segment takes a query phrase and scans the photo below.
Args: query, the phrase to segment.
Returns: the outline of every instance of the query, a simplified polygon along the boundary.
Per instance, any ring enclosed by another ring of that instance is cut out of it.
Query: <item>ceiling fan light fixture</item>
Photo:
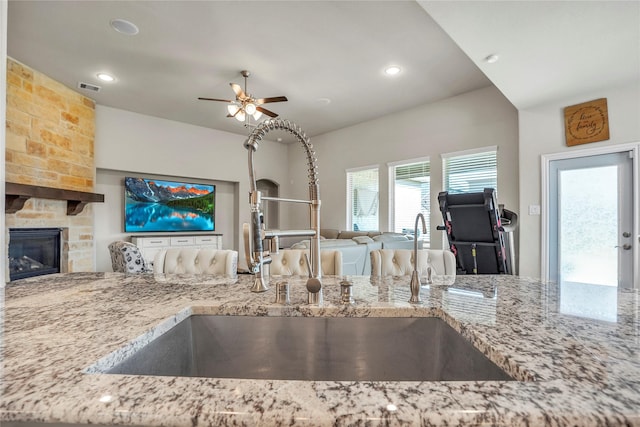
[[[234,117],[235,117],[237,121],[244,122],[245,121],[246,115],[244,111],[245,110],[240,109]]]
[[[243,122],[245,119],[245,113],[241,106],[234,102],[232,102],[227,105],[227,110],[229,114],[229,115],[233,116],[236,120]]]
[[[262,98],[255,98],[250,93],[246,92],[247,84],[247,78],[251,73],[243,69],[242,74],[245,79],[245,89],[243,90],[241,86],[235,83],[230,83],[232,89],[235,94],[235,100],[212,98],[199,97],[198,100],[219,101],[227,103],[227,109],[228,113],[227,117],[233,117],[240,122],[244,122],[245,126],[251,126],[250,119],[252,118],[257,121],[264,115],[271,117],[276,117],[279,115],[263,107],[263,104],[288,101],[287,96],[281,96]]]
[[[244,105],[244,110],[247,114],[252,115],[256,113],[257,109],[256,110],[256,105],[250,102]]]
[[[235,115],[239,108],[235,103],[229,103],[227,106],[228,113],[233,116],[234,115]]]

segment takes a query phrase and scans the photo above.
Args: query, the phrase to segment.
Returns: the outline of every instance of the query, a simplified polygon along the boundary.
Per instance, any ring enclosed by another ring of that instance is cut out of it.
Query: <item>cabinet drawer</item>
[[[195,236],[195,244],[200,245],[209,245],[213,246],[218,245],[219,237],[220,236]]]
[[[171,246],[190,246],[195,244],[195,240],[193,236],[175,236],[177,237],[172,237],[170,238],[170,242]]]
[[[135,244],[140,247],[165,247],[170,245],[170,239],[167,237],[158,237],[156,238],[140,238],[135,240]]]

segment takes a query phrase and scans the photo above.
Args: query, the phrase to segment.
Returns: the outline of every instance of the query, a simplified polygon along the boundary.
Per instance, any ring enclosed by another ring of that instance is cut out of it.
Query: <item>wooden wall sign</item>
[[[565,128],[566,144],[570,146],[606,140],[609,140],[609,128],[607,102],[607,98],[602,98],[591,101],[567,107],[564,110]]]

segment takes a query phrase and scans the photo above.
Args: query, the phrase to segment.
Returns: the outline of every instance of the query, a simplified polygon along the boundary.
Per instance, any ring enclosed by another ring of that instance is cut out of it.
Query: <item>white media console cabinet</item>
[[[153,264],[154,258],[157,253],[162,250],[172,248],[195,248],[222,249],[222,234],[207,234],[205,235],[173,235],[169,236],[165,235],[159,236],[136,236],[132,237],[132,243],[136,245],[140,250],[147,263]]]

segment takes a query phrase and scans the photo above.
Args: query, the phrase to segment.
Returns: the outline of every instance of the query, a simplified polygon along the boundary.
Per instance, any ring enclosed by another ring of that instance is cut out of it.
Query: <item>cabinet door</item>
[[[215,249],[221,249],[221,245],[220,242],[221,240],[220,236],[208,235],[210,236],[195,236],[195,244],[199,246],[199,247]]]
[[[170,246],[170,237],[132,237],[132,242],[141,249],[148,248],[157,247],[155,248],[162,247],[166,247]]]
[[[176,237],[171,237],[171,246],[191,246],[195,245],[195,241],[194,236],[174,236]]]

